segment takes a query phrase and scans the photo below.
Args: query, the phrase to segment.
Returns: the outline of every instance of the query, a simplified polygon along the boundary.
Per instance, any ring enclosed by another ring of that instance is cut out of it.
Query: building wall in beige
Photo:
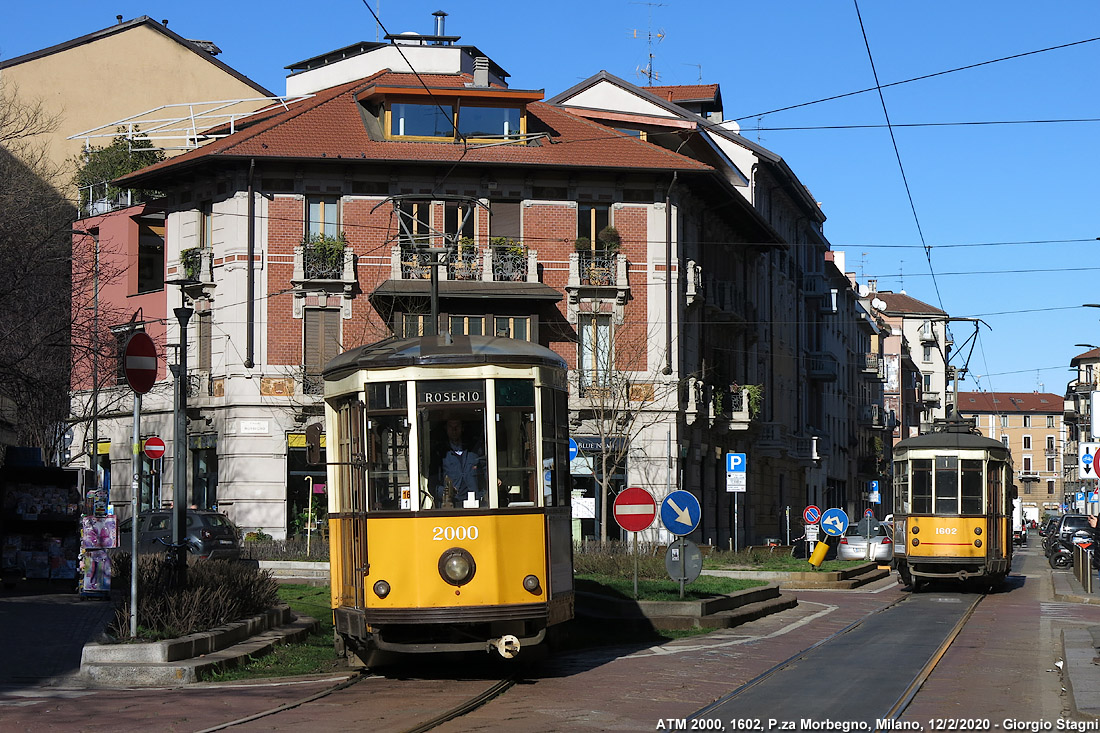
[[[271,96],[271,92],[221,63],[216,58],[145,16],[46,49],[9,60],[0,60],[0,72],[6,90],[16,90],[22,101],[41,100],[47,113],[60,117],[56,132],[43,136],[51,161],[66,166],[84,147],[86,140],[66,138],[166,104]],[[110,137],[89,140],[95,146],[109,145]],[[60,179],[66,185],[72,173],[71,167]],[[65,189],[64,194],[71,197],[74,193]]]

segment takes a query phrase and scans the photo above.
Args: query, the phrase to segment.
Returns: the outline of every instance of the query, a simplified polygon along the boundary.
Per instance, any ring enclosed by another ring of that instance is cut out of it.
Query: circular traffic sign
[[[164,456],[166,449],[165,442],[160,438],[155,436],[146,439],[143,450],[144,454],[149,458],[154,460]]]
[[[570,438],[569,441],[569,460],[572,461],[576,458],[579,452],[579,448],[578,445],[574,439]]]
[[[844,510],[837,508],[830,508],[823,513],[820,521],[821,529],[827,534],[831,536],[839,536],[846,530],[849,524],[849,518]]]
[[[701,518],[701,508],[698,500],[692,493],[682,490],[676,490],[666,496],[662,503],[660,512],[662,523],[673,535],[684,535],[689,534],[695,530]]]
[[[679,536],[667,549],[665,557],[666,570],[673,581],[694,582],[700,575],[702,568],[702,557],[701,552],[696,544]]]
[[[644,489],[637,487],[630,487],[617,494],[613,504],[613,514],[617,522],[624,530],[636,532],[644,530],[652,524],[657,512],[656,503],[652,495]]]
[[[868,518],[872,518],[874,515],[873,510],[869,509],[866,509],[864,513],[864,517]]]
[[[808,524],[816,524],[821,517],[821,509],[815,505],[809,505],[804,509],[803,516],[804,521]]]
[[[125,375],[127,382],[133,391],[139,394],[146,394],[156,382],[158,368],[156,347],[151,337],[143,331],[137,331],[130,335],[126,342],[124,349],[124,359]]]

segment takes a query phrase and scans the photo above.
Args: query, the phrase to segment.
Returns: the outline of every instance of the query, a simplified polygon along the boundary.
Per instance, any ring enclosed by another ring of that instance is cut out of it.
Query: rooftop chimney
[[[123,16],[121,15],[116,15],[116,20],[118,24],[121,24],[123,20]]]
[[[440,37],[445,35],[444,30],[445,22],[445,18],[448,15],[445,11],[439,10],[433,13],[436,19],[435,26],[435,35]],[[442,43],[442,41],[437,41],[437,43]]]
[[[489,59],[483,56],[479,56],[474,59],[473,87],[489,87]]]

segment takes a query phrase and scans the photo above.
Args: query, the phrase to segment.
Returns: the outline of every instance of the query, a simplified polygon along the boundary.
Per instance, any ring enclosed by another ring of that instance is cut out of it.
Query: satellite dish
[[[874,298],[871,303],[873,307],[879,310],[883,310],[888,306],[885,302],[878,298]]]

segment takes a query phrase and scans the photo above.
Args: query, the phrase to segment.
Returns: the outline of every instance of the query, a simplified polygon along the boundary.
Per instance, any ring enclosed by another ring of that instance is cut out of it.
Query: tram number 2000
[[[468,526],[446,527],[436,526],[433,530],[433,541],[476,540],[479,534],[478,526]]]

